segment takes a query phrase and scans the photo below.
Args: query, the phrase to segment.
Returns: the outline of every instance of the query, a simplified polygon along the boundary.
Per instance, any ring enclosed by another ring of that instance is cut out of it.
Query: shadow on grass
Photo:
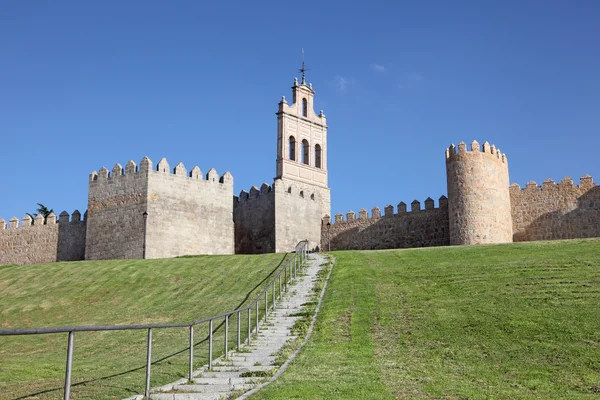
[[[133,368],[129,370],[93,379],[91,379],[71,384],[71,387],[83,386],[95,382],[99,382],[122,376],[145,369],[146,365],[145,364],[141,366]],[[286,253],[278,264],[268,275],[246,294],[244,298],[234,309],[242,307],[254,292],[259,288],[274,275],[285,261],[289,253]],[[14,400],[21,400],[40,395],[64,390],[64,387],[51,388],[11,399]],[[162,362],[176,356],[189,351],[189,346],[181,350],[154,361],[150,365],[154,365]],[[124,390],[134,394],[138,393],[140,390],[116,386],[110,386],[112,387]],[[195,347],[207,342],[209,339],[209,335],[205,335],[207,336],[194,344]],[[213,333],[218,332],[224,326],[225,322],[224,320],[214,328]]]

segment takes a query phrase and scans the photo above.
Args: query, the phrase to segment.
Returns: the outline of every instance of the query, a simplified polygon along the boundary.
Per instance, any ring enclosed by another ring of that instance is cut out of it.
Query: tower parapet
[[[449,213],[450,245],[512,242],[512,223],[509,185],[508,162],[506,157],[500,150],[485,141],[482,149],[477,141],[473,141],[470,146],[470,152],[464,142],[460,143],[457,148],[453,145],[446,149],[446,163]]]

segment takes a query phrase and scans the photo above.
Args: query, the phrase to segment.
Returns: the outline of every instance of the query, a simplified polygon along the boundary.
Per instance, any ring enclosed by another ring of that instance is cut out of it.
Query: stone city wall
[[[411,203],[411,211],[407,211],[407,205],[402,201],[398,206],[398,213],[394,214],[394,207],[389,205],[384,208],[384,216],[378,207],[373,208],[369,219],[367,209],[360,209],[358,219],[353,211],[348,212],[345,220],[343,214],[337,214],[332,222],[328,216],[324,218],[321,228],[321,248],[327,252],[330,242],[331,250],[382,249],[424,247],[449,245],[448,199],[443,195],[439,200],[439,208],[435,208],[434,199],[428,198],[425,202],[425,209],[421,209],[420,203],[416,200]]]
[[[300,240],[307,240],[310,251],[318,250],[321,242],[321,234],[322,206],[321,191],[313,185],[304,185],[291,180],[276,179],[273,186],[275,194],[275,228],[276,252],[286,252],[293,251]]]
[[[144,230],[144,219],[143,215],[147,210],[148,177],[153,167],[149,158],[144,157],[140,164],[139,170],[134,161],[128,161],[124,172],[121,165],[117,163],[110,174],[103,166],[98,172],[94,171],[90,174],[88,194],[88,219],[86,237],[86,248],[85,255],[87,260],[120,259],[138,259],[143,258]]]
[[[0,218],[0,265],[14,264],[19,265],[61,261],[84,260],[85,242],[85,233],[86,221],[81,219],[81,214],[77,210],[73,212],[72,221],[69,221],[69,214],[63,211],[60,215],[59,222],[57,223],[55,214],[51,213],[48,217],[45,224],[42,216],[38,214],[34,220],[27,214],[19,225],[19,220],[15,217],[11,218],[7,226],[6,221]]]
[[[600,236],[600,186],[595,185],[591,176],[586,175],[580,179],[580,184],[576,187],[571,178],[566,177],[558,184],[548,178],[540,187],[534,182],[529,182],[523,190],[517,183],[510,186],[510,197],[511,201],[514,241],[526,241],[579,238],[596,237]]]
[[[149,171],[147,210],[148,214],[146,248],[146,258],[165,258],[183,255],[206,254],[234,254],[233,195],[233,177],[228,171],[220,177],[214,169],[210,169],[204,178],[200,169],[196,165],[189,173],[181,162],[174,168],[172,174],[167,160],[163,158],[158,164],[155,171]]]
[[[275,252],[275,193],[270,185],[264,183],[259,190],[255,185],[251,188],[249,193],[243,189],[238,197],[234,196],[234,203],[233,214],[235,229],[235,252],[241,254],[253,254],[270,253]]]

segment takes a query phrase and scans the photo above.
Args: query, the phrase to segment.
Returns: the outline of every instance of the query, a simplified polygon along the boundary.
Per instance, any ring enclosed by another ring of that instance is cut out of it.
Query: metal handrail
[[[101,326],[74,326],[52,327],[0,329],[0,336],[36,335],[41,334],[68,333],[68,340],[64,392],[64,400],[70,400],[72,363],[75,332],[106,331],[136,330],[143,329],[148,329],[145,393],[145,398],[149,398],[151,370],[152,329],[190,327],[190,335],[189,379],[192,380],[193,366],[194,326],[209,322],[209,334],[208,367],[212,368],[213,339],[213,320],[223,318],[225,323],[225,358],[227,358],[228,350],[228,322],[230,315],[237,314],[237,349],[241,347],[241,312],[248,312],[248,332],[247,343],[250,344],[251,336],[251,310],[256,307],[255,318],[255,329],[258,333],[259,317],[259,301],[264,295],[265,303],[264,319],[266,320],[269,307],[268,302],[270,288],[272,292],[272,307],[275,308],[275,282],[279,279],[279,294],[281,298],[282,286],[281,276],[285,275],[284,287],[286,291],[297,275],[298,269],[302,267],[308,255],[308,240],[302,240],[296,246],[296,251],[294,255],[266,285],[253,302],[244,307],[220,314],[186,323],[160,324],[111,325]]]

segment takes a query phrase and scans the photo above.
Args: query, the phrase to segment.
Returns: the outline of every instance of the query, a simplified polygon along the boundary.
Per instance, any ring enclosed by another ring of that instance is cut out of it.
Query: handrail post
[[[248,328],[248,333],[247,342],[249,346],[251,342],[251,306],[249,306],[248,309],[248,325],[247,330]]]
[[[227,360],[228,358],[228,323],[229,315],[226,315],[225,318],[225,330],[224,349],[224,359]]]
[[[69,331],[68,336],[68,343],[66,365],[65,379],[64,390],[64,400],[69,400],[70,398],[71,381],[72,369],[72,363],[74,340],[74,331]]]
[[[238,311],[237,316],[237,350],[239,351],[241,347],[241,313],[242,312]]]
[[[213,343],[213,319],[209,320],[209,352],[208,357],[209,355],[208,366],[209,370],[212,369],[212,363]]]
[[[257,298],[256,304],[256,308],[255,323],[256,323],[255,330],[256,334],[258,334],[259,326],[259,302]]]
[[[275,309],[276,302],[275,289],[275,283],[273,280],[272,285],[272,307],[274,311]]]
[[[194,338],[194,327],[192,324],[190,327],[189,341],[190,343],[189,364],[189,380],[191,381],[193,378],[193,360],[194,354],[193,356]]]
[[[282,293],[282,284],[281,273],[279,276],[279,299],[281,299]]]
[[[265,291],[265,312],[264,319],[265,323],[267,322],[268,306],[268,286]]]
[[[285,288],[285,289],[286,294],[288,290],[287,283],[287,276],[288,274],[287,270],[290,263],[288,263],[284,268],[284,274],[285,280],[284,278]]]
[[[145,399],[149,399],[150,385],[151,365],[152,343],[152,328],[148,328],[147,339],[147,354],[146,371],[145,394]]]

